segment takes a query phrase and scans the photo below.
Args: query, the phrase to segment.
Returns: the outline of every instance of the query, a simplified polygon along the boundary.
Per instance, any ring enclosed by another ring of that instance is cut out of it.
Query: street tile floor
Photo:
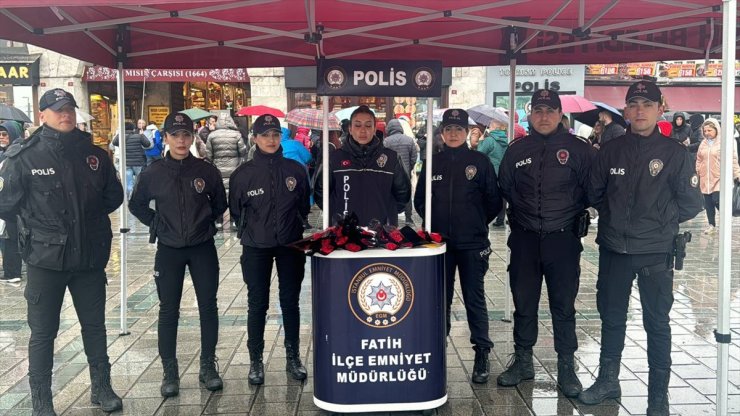
[[[313,404],[311,334],[311,283],[309,266],[301,295],[301,353],[310,375],[303,384],[290,379],[284,371],[285,358],[277,284],[273,284],[266,334],[266,383],[259,388],[247,384],[249,361],[246,345],[246,291],[239,264],[241,246],[228,226],[216,236],[221,271],[218,304],[220,317],[219,366],[226,385],[223,391],[212,393],[200,387],[197,378],[199,363],[199,329],[198,312],[192,284],[187,278],[182,301],[178,340],[178,356],[182,375],[180,396],[164,400],[159,393],[162,368],[157,351],[157,327],[158,299],[152,275],[154,246],[148,244],[147,229],[132,218],[132,232],[128,238],[128,335],[120,336],[120,240],[116,236],[108,272],[109,279],[107,310],[109,354],[111,358],[114,389],[123,397],[124,415],[329,415]],[[556,354],[553,349],[552,330],[545,287],[542,295],[538,343],[535,348],[536,378],[513,388],[497,387],[495,380],[513,353],[512,324],[506,321],[506,249],[504,228],[492,228],[490,236],[494,249],[485,283],[494,349],[492,355],[492,377],[487,385],[474,385],[470,382],[474,353],[470,346],[464,308],[458,285],[453,306],[452,330],[447,349],[448,402],[430,413],[440,415],[637,415],[645,413],[647,398],[646,334],[643,330],[638,290],[633,290],[628,319],[627,335],[620,377],[623,396],[597,406],[586,406],[565,397],[556,389]],[[717,349],[713,333],[716,326],[718,281],[718,236],[703,236],[705,221],[703,213],[684,227],[694,232],[684,270],[675,274],[675,301],[671,315],[673,368],[669,391],[673,415],[715,415]],[[27,375],[29,329],[25,320],[26,308],[23,296],[24,284],[0,284],[0,415],[31,415],[31,404]],[[61,327],[56,341],[53,391],[56,410],[61,415],[103,415],[102,411],[90,404],[90,383],[78,321],[69,295],[63,304]],[[595,303],[595,288],[598,260],[594,227],[584,242],[580,291],[577,301],[578,375],[585,387],[591,385],[598,366],[600,322]],[[729,391],[731,415],[740,415],[740,276],[740,256],[735,256],[733,263]],[[740,253],[740,218],[733,220],[733,253]],[[319,224],[318,212],[312,212],[310,223]],[[414,415],[422,412],[396,412],[392,415]],[[114,230],[119,227],[114,213]]]

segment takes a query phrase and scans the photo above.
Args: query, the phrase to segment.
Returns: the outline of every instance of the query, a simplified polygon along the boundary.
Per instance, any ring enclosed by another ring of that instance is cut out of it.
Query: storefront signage
[[[598,76],[609,75],[617,75],[619,70],[619,64],[591,64],[587,66],[586,75]]]
[[[31,86],[39,84],[39,65],[38,60],[32,63],[0,63],[0,84],[22,86]]]
[[[413,61],[337,60],[320,60],[318,64],[317,77],[317,91],[318,95],[335,96],[398,96],[421,97],[437,97],[441,96],[442,74],[442,66],[441,61]]]
[[[170,111],[168,106],[161,106],[150,105],[148,108],[148,122],[159,126],[163,125],[165,119]]]
[[[151,82],[176,82],[180,81],[199,82],[205,81],[216,82],[249,82],[249,77],[246,68],[222,68],[220,69],[124,69],[124,81],[135,81],[140,82],[145,80]],[[115,82],[117,70],[100,66],[92,66],[86,68],[84,75],[84,80],[94,82]]]

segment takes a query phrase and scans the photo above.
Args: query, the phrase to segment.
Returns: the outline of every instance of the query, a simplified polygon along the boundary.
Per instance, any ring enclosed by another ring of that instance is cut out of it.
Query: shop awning
[[[670,111],[679,111],[709,113],[720,113],[721,109],[721,86],[660,86],[661,90],[665,97]],[[585,97],[591,100],[605,103],[619,109],[624,108],[624,100],[628,86],[592,86],[586,85],[584,93]],[[740,113],[740,100],[735,100],[735,104],[734,113]],[[740,87],[735,87],[735,97],[740,97]]]
[[[131,81],[138,82],[146,80],[148,82],[211,82],[226,83],[249,82],[249,77],[246,68],[222,68],[220,69],[124,69],[124,76],[127,81]],[[87,66],[83,75],[83,80],[91,82],[116,82],[116,70],[101,66]]]

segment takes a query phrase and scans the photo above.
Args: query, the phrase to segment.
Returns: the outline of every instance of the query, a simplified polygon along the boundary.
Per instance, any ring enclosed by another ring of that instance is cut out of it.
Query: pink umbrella
[[[323,113],[321,109],[301,108],[289,110],[285,118],[286,122],[297,126],[306,127],[313,129],[323,129]],[[329,130],[341,130],[340,123],[338,119],[331,113],[328,116],[329,123],[328,124]]]
[[[596,109],[593,103],[592,103],[584,97],[577,95],[560,95],[560,98],[562,106],[562,113],[581,113],[592,110]]]
[[[278,117],[285,117],[285,113],[278,109],[262,105],[255,105],[251,106],[241,107],[236,114],[240,116],[260,116],[265,114],[269,114]]]

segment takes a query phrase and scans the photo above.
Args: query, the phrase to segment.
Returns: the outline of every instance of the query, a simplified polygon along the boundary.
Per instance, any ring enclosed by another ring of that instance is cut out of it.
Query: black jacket
[[[689,154],[683,145],[660,134],[657,126],[649,138],[630,133],[601,148],[592,169],[589,191],[589,198],[599,212],[599,224],[596,242],[602,247],[617,253],[628,254],[667,253],[671,252],[673,237],[678,231],[680,223],[695,217],[702,210],[702,198],[698,189],[698,180]]]
[[[589,206],[587,195],[590,169],[596,152],[588,142],[573,135],[560,126],[557,131],[549,136],[543,136],[533,130],[531,134],[511,143],[505,154],[499,169],[499,185],[503,196],[511,205],[510,221],[522,228],[541,233],[549,233],[571,228],[577,215]]]
[[[605,126],[600,139],[600,146],[602,146],[608,142],[612,140],[625,134],[626,129],[616,122],[612,121],[609,125]]]
[[[350,136],[343,147],[330,153],[329,204],[329,212],[332,219],[337,214],[357,213],[360,225],[367,225],[373,219],[377,219],[383,224],[397,225],[398,213],[403,211],[411,196],[411,187],[409,178],[396,152],[384,147],[376,137],[367,145],[360,145]],[[315,199],[318,206],[322,209],[322,179],[323,169],[319,165],[314,183]]]
[[[241,243],[246,246],[261,248],[283,246],[301,239],[303,231],[303,219],[308,215],[310,208],[310,187],[305,167],[296,161],[283,157],[281,147],[275,154],[267,154],[257,148],[252,159],[236,169],[229,179],[229,202],[231,218],[240,219]]]
[[[149,149],[153,147],[153,142],[144,135],[130,131],[126,131],[125,139],[126,159],[126,167],[142,167],[146,165],[146,160],[145,149]],[[119,137],[117,134],[111,143],[115,146],[119,146]]]
[[[129,204],[129,209],[140,221],[154,230],[150,230],[159,239],[159,243],[172,248],[190,247],[209,241],[216,234],[215,221],[225,212],[227,205],[225,191],[219,170],[210,163],[190,155],[181,160],[172,159],[168,151],[164,159],[159,159],[143,170],[135,184]],[[149,206],[151,200],[155,201],[156,211]]]
[[[495,218],[502,208],[502,201],[498,189],[496,175],[492,165],[486,156],[463,145],[456,148],[444,147],[444,151],[432,156],[432,230],[443,235],[451,249],[476,249],[485,248],[490,245],[488,238],[488,224]],[[426,163],[423,168],[414,198],[414,204],[418,213],[424,218],[425,212]]]
[[[692,127],[686,118],[685,113],[681,112],[676,112],[673,117],[671,138],[673,138],[680,142],[684,141],[690,137],[692,131]],[[680,127],[676,123],[678,118],[682,119],[683,123]]]
[[[123,189],[108,155],[104,150],[92,144],[91,136],[77,129],[65,135],[45,125],[30,138],[21,144],[10,147],[6,154],[7,158],[0,169],[0,217],[12,221],[19,219],[19,239],[22,246],[22,256],[27,264],[50,270],[71,271],[104,270],[109,260],[112,236],[111,224],[109,216],[123,202]]]

